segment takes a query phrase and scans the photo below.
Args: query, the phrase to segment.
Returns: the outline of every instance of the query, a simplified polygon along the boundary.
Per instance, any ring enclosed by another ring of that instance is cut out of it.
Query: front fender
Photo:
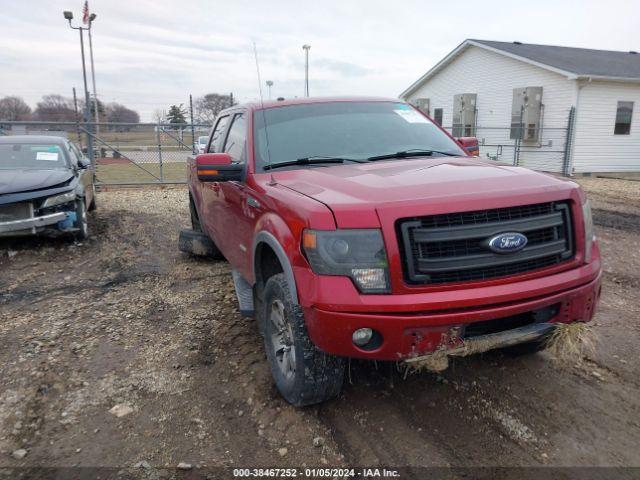
[[[301,254],[298,242],[300,232],[296,235],[281,218],[273,214],[269,214],[262,217],[256,225],[256,232],[254,236],[252,251],[252,266],[253,264],[251,284],[255,284],[256,280],[256,258],[258,250],[261,244],[266,244],[274,251],[282,267],[290,289],[293,304],[298,304],[298,297],[293,265],[305,261]]]

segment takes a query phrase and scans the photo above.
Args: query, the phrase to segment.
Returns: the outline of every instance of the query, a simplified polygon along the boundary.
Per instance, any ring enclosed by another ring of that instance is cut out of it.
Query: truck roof
[[[344,102],[394,102],[405,103],[404,101],[397,98],[374,97],[358,96],[338,96],[334,97],[308,97],[287,99],[279,101],[277,100],[270,100],[262,102],[258,101],[250,102],[232,107],[225,110],[230,110],[238,108],[246,108],[250,110],[257,110],[294,105],[312,104],[319,103]]]

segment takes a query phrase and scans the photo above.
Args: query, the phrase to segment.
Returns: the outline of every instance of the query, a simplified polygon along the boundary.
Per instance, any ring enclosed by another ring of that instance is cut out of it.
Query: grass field
[[[134,164],[128,164],[98,165],[96,175],[98,182],[106,184],[129,183],[154,182],[159,182],[160,177],[167,182],[185,182],[187,177],[186,163],[164,163],[162,169],[162,173],[158,164],[143,164],[143,169]]]

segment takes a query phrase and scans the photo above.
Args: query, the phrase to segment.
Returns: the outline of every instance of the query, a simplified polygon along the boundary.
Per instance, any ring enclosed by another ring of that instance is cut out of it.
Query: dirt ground
[[[352,362],[341,397],[320,406],[296,409],[283,402],[273,387],[256,324],[238,314],[229,265],[191,258],[177,251],[177,233],[189,221],[185,189],[108,191],[98,194],[99,209],[91,216],[92,238],[80,245],[63,240],[31,239],[0,243],[0,466],[103,466],[132,469],[145,478],[162,478],[153,473],[186,462],[193,467],[192,473],[208,467],[401,466],[640,466],[640,181],[580,179],[591,199],[605,266],[603,296],[594,324],[599,349],[580,366],[561,367],[545,353],[516,358],[497,353],[457,360],[444,374],[419,373],[403,378],[393,364]]]

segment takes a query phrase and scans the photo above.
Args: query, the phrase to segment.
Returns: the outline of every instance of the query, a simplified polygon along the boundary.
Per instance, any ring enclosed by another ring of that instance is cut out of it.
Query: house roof
[[[632,52],[609,51],[546,45],[528,44],[517,42],[506,42],[483,40],[467,39],[400,95],[404,97],[410,94],[429,78],[469,47],[474,46],[488,50],[517,59],[566,76],[571,79],[586,78],[621,81],[640,82],[640,54]]]

